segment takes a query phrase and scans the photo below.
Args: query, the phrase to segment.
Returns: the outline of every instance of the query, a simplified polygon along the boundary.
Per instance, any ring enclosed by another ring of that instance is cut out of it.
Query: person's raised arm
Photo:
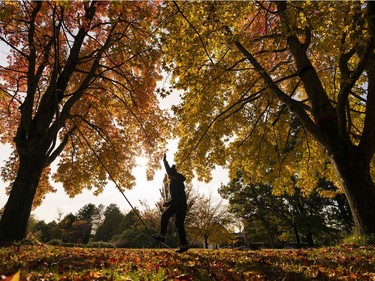
[[[171,167],[170,167],[168,162],[166,158],[166,154],[164,154],[163,160],[166,171],[168,175],[169,175],[171,171]]]

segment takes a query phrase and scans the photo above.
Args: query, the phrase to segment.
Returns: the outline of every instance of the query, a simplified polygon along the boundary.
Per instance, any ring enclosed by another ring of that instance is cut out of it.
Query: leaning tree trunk
[[[42,160],[38,160],[38,158],[31,156],[26,157],[21,157],[19,169],[3,213],[0,222],[0,244],[4,244],[16,241],[19,241],[25,238],[27,229],[28,222],[32,208],[33,199],[40,179],[43,168]]]
[[[332,158],[339,176],[340,176],[352,214],[355,226],[356,233],[360,234],[375,235],[375,213],[373,208],[375,200],[375,186],[370,174],[369,165],[364,161],[365,157],[363,157],[353,149],[349,149],[340,149],[333,154]]]
[[[341,218],[346,232],[349,233],[352,231],[353,225],[353,219],[352,215],[346,196],[343,194],[337,194],[335,197],[335,199],[337,203],[338,208],[340,212],[340,218]]]

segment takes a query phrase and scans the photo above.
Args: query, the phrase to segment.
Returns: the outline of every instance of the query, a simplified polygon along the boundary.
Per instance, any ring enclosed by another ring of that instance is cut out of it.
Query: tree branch
[[[285,103],[290,109],[293,112],[300,118],[301,122],[312,135],[320,142],[325,143],[326,141],[319,129],[302,107],[300,103],[296,101],[284,93],[276,84],[268,74],[267,72],[250,52],[234,37],[228,27],[226,27],[227,34],[229,35],[232,41],[240,52],[243,54],[254,68],[257,73],[261,76],[267,86],[281,102]]]
[[[17,131],[15,139],[14,139],[19,153],[26,152],[24,149],[24,145],[27,137],[29,134],[32,121],[33,106],[35,94],[37,87],[37,81],[35,81],[36,52],[34,44],[35,27],[35,23],[36,17],[40,10],[43,2],[36,2],[35,6],[31,13],[29,22],[28,41],[30,53],[27,57],[28,61],[27,80],[27,94],[21,106],[20,105],[21,119]]]
[[[65,147],[70,137],[75,130],[76,128],[76,126],[72,126],[74,127],[68,131],[65,135],[62,142],[61,142],[57,148],[53,151],[54,147],[52,145],[47,154],[47,159],[45,165],[46,167],[50,165],[61,153]]]
[[[295,33],[290,27],[287,12],[287,2],[282,1],[277,3],[280,18],[287,35],[287,42],[290,50],[295,60],[298,71],[301,78],[307,95],[311,104],[311,112],[318,126],[313,126],[307,119],[302,112],[298,112],[292,109],[299,117],[306,128],[320,143],[325,143],[325,147],[332,147],[333,142],[337,140],[337,131],[336,112],[333,106],[330,102],[318,76],[316,71],[312,65],[306,53],[307,46],[306,45],[310,40],[307,36],[305,43],[301,43]],[[309,31],[306,29],[306,35],[309,36]],[[328,122],[325,120],[332,120],[332,122]],[[288,102],[288,100],[282,102]]]
[[[192,28],[196,33],[197,34],[199,39],[206,54],[212,64],[215,65],[215,64],[208,52],[207,48],[204,42],[203,41],[202,36],[201,38],[200,34],[193,24],[190,22],[181,10],[176,1],[173,1],[173,3],[177,9],[178,11],[181,15],[187,22]]]
[[[366,112],[361,140],[358,146],[362,154],[362,155],[366,155],[366,159],[369,164],[375,152],[375,87],[375,55],[371,54],[369,57],[368,63],[366,67],[366,70],[368,78],[367,99],[366,108]],[[375,2],[371,1],[367,1],[368,16],[367,14],[369,35],[374,41],[375,33]]]

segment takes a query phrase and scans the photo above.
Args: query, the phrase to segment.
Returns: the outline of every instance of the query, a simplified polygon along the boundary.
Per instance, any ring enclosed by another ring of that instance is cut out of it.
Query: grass
[[[353,234],[344,239],[344,243],[348,244],[352,244],[356,246],[359,246],[375,244],[375,235],[365,235]]]
[[[7,276],[21,270],[21,280],[122,280],[175,280],[286,280],[375,280],[375,246],[369,246],[357,247],[353,245],[344,245],[323,248],[296,250],[270,250],[266,249],[254,251],[192,249],[183,254],[178,254],[169,249],[103,249],[71,248],[41,245],[26,245],[0,248],[0,275]]]

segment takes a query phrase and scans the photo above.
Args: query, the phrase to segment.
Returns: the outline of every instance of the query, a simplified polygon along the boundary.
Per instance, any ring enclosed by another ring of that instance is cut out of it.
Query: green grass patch
[[[375,235],[365,235],[353,234],[344,239],[344,243],[347,244],[351,244],[355,246],[361,246],[374,245],[375,243]]]

